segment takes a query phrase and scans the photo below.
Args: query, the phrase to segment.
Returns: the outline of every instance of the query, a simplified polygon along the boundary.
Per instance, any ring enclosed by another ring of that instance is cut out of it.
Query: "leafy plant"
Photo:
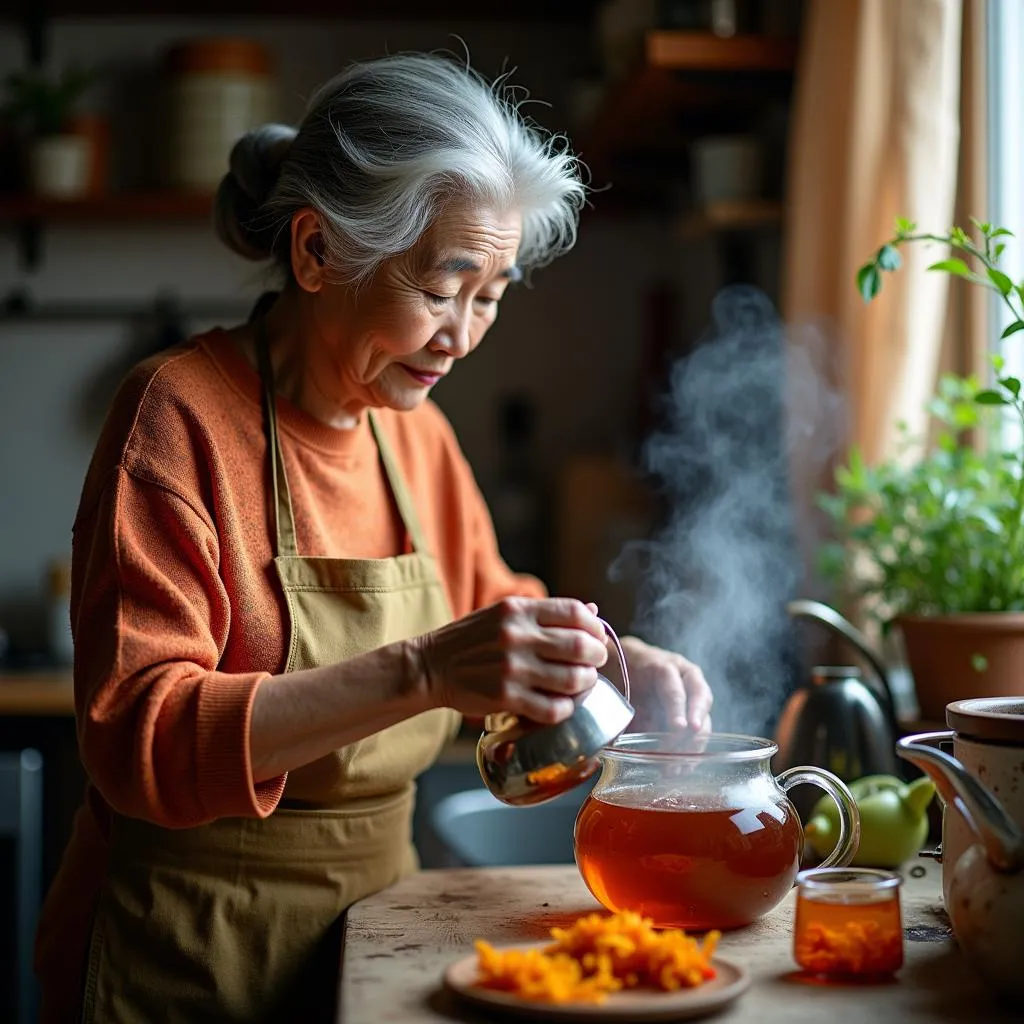
[[[941,426],[935,445],[916,461],[908,459],[912,439],[904,426],[897,456],[875,467],[867,467],[856,448],[836,474],[836,493],[819,496],[819,503],[836,525],[838,540],[822,549],[822,565],[827,574],[853,581],[851,596],[866,599],[868,607],[886,623],[900,615],[1024,610],[1024,440],[1016,450],[1002,450],[995,439],[998,414],[1012,413],[1021,424],[1024,439],[1024,398],[1020,379],[1005,372],[1005,359],[998,352],[990,357],[996,385],[989,387],[972,378],[945,376],[928,408]],[[917,233],[915,224],[900,219],[894,235],[857,274],[857,287],[867,302],[880,292],[885,273],[897,271],[902,263],[899,247],[913,243],[939,243],[958,253],[928,267],[998,293],[1012,316],[1000,340],[1024,330],[1024,283],[1016,284],[998,266],[1011,231],[972,219],[976,235],[954,226],[947,235]],[[980,451],[971,440],[980,431],[990,442]]]
[[[51,79],[40,71],[32,70],[11,73],[4,79],[4,87],[7,98],[0,111],[14,123],[24,127],[29,133],[37,137],[58,134],[65,130],[68,119],[76,104],[94,83],[96,75],[93,71],[69,67],[56,79]]]

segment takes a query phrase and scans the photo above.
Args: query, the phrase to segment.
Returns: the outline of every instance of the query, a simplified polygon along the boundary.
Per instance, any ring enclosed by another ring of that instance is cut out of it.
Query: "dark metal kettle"
[[[789,603],[786,608],[792,617],[811,619],[824,625],[845,639],[867,663],[876,679],[869,683],[858,668],[850,666],[817,666],[812,671],[811,685],[795,692],[784,707],[776,732],[777,745],[776,770],[803,764],[815,765],[831,771],[847,782],[869,775],[882,774],[901,776],[902,772],[895,750],[899,732],[892,691],[884,664],[861,632],[827,604],[809,600],[797,600]]]

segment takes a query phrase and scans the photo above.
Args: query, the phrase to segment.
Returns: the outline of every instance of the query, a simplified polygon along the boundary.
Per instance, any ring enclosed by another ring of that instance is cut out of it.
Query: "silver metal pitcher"
[[[855,666],[818,666],[813,669],[810,686],[800,689],[790,697],[779,720],[776,735],[779,751],[775,763],[780,769],[804,763],[827,768],[846,782],[875,774],[902,775],[894,746],[899,734],[892,691],[884,665],[863,634],[831,607],[816,601],[797,600],[789,603],[786,608],[792,617],[810,619],[822,624],[846,640],[867,663],[876,679],[867,681]]]
[[[609,624],[601,621],[617,652],[623,687],[622,694],[609,679],[599,673],[594,687],[576,701],[575,710],[569,718],[553,725],[540,725],[506,712],[487,716],[477,747],[477,765],[487,789],[501,801],[514,806],[538,804],[554,798],[584,782],[600,769],[599,751],[625,731],[636,714],[630,700],[628,671],[624,654],[616,634]]]

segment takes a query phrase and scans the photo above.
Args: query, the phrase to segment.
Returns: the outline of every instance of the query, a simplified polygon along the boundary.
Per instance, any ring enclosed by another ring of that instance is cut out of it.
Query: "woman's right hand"
[[[540,723],[553,724],[570,716],[575,706],[571,698],[587,692],[596,683],[597,670],[607,660],[606,632],[592,607],[568,598],[531,599],[514,597],[505,599],[415,640],[433,705],[450,707],[472,718],[506,710]]]

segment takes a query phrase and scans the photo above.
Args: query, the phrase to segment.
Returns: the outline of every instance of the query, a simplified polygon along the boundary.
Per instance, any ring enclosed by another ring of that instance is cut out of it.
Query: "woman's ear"
[[[292,217],[291,228],[291,259],[293,275],[298,286],[308,292],[318,292],[325,282],[326,267],[324,253],[324,241],[318,216],[314,210],[306,208],[296,212]]]

